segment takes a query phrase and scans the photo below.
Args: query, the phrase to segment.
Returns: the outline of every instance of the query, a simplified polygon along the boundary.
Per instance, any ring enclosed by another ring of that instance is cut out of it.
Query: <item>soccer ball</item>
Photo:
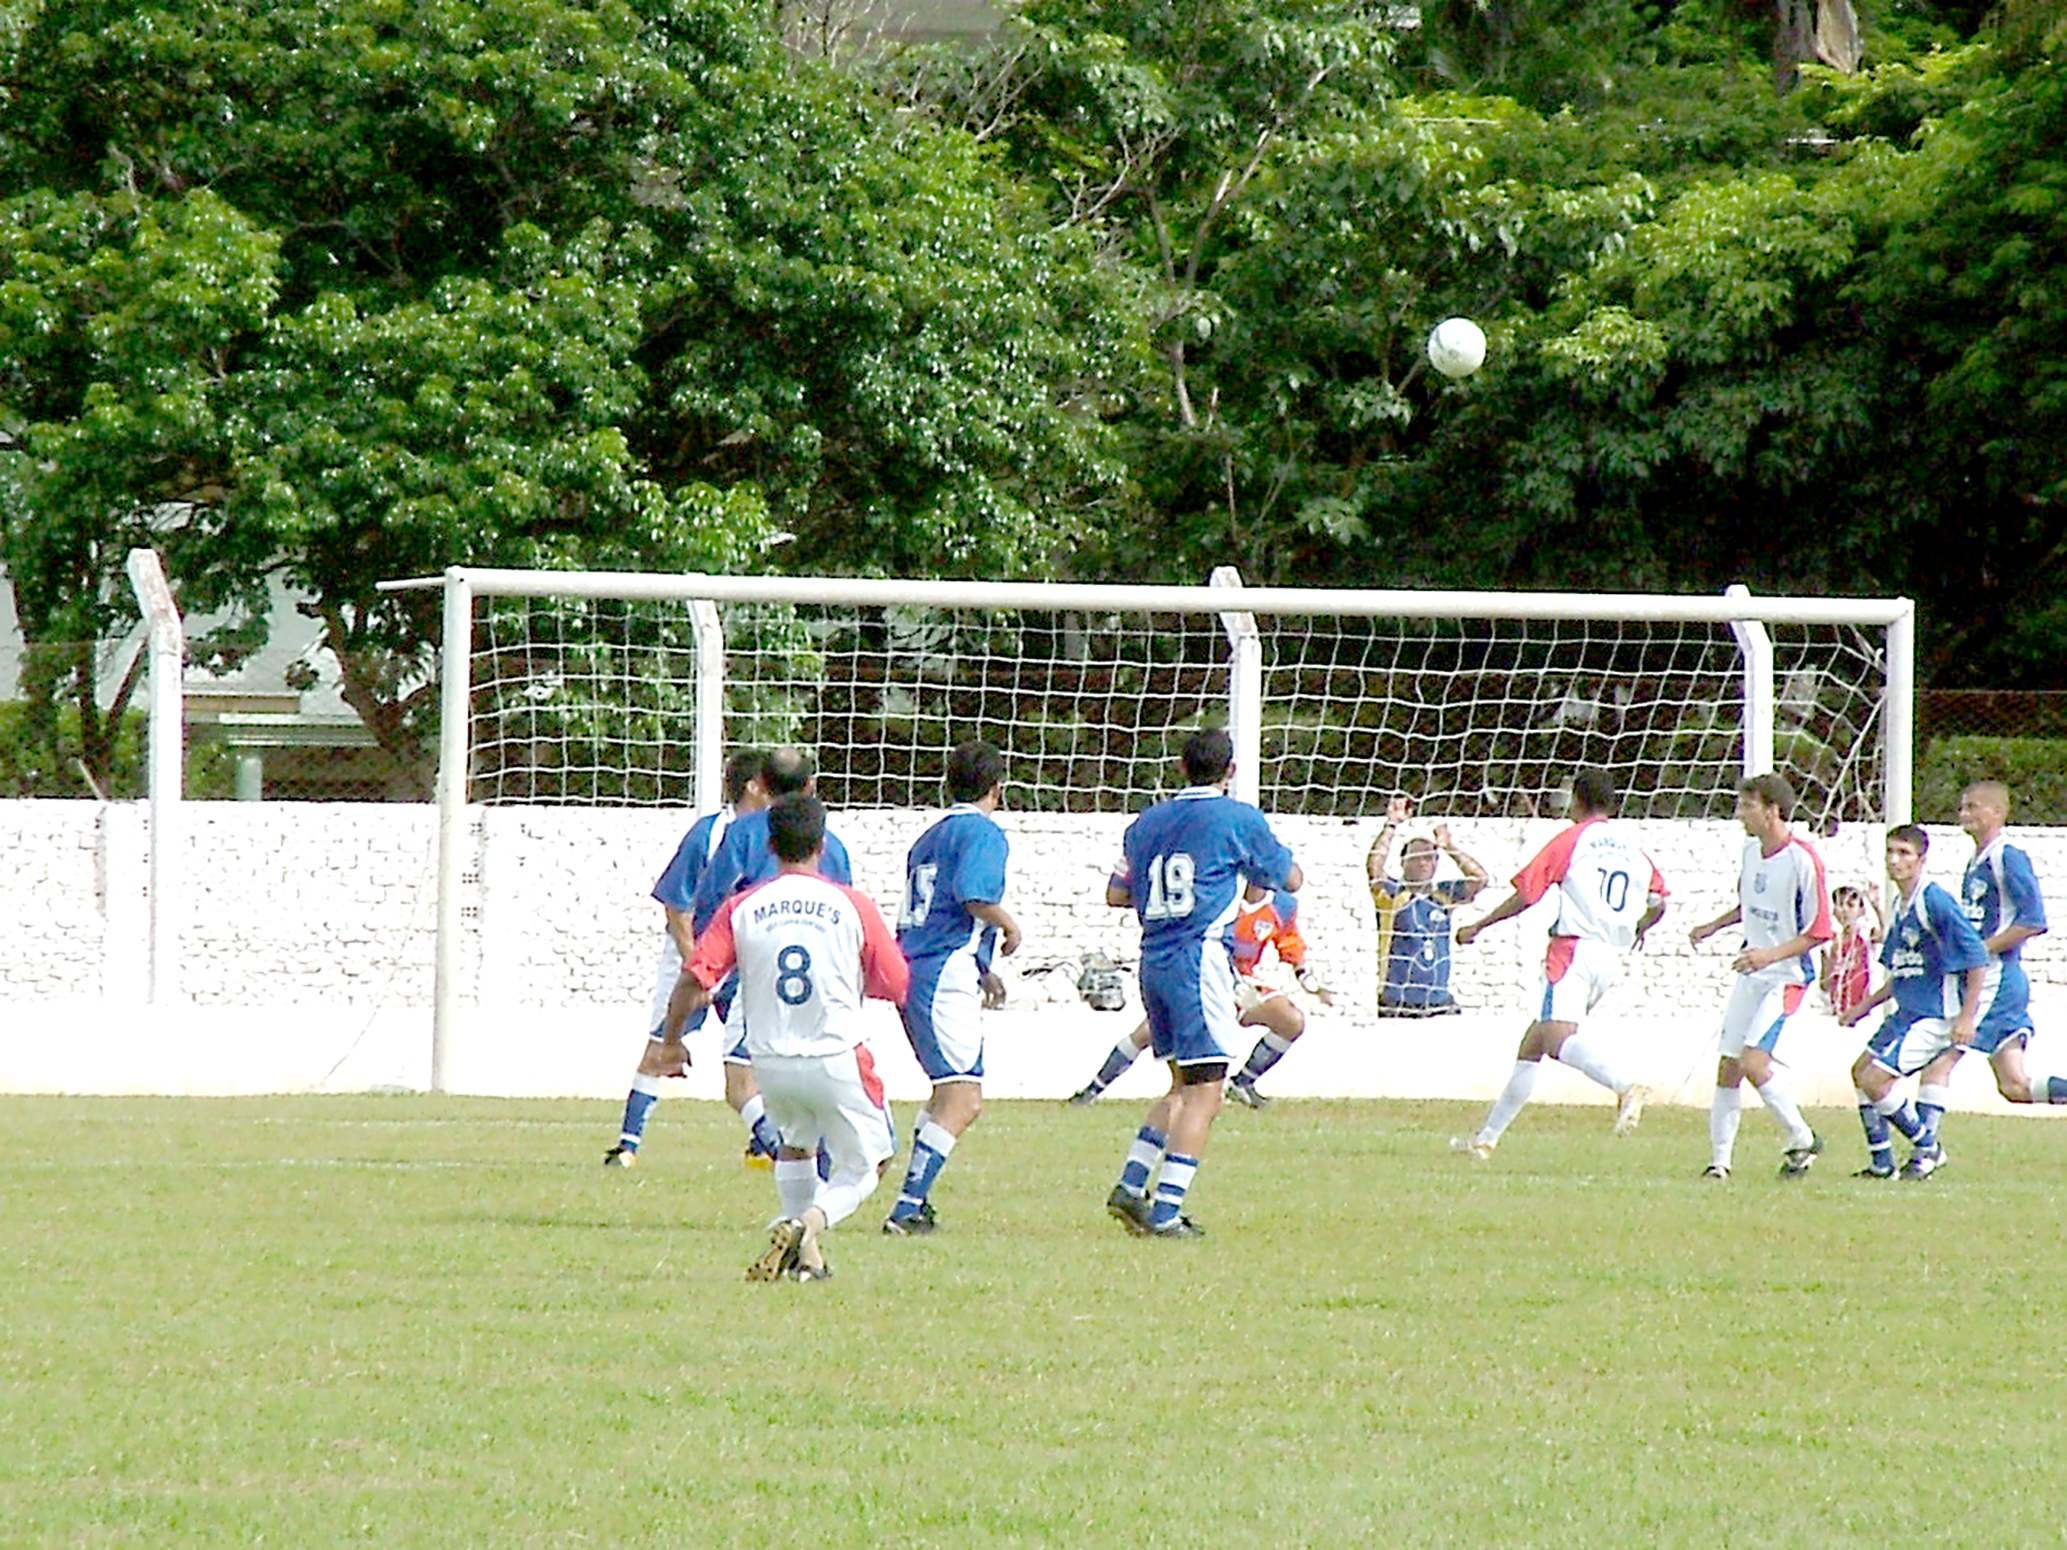
[[[1475,372],[1483,362],[1486,346],[1485,336],[1480,328],[1468,318],[1452,317],[1441,322],[1432,330],[1427,343],[1428,358],[1437,371],[1450,378],[1463,378]]]

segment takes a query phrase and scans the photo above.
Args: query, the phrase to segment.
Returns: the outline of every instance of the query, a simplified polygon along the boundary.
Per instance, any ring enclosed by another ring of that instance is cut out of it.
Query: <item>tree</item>
[[[470,564],[739,568],[785,532],[806,566],[1003,571],[1044,566],[1123,485],[1094,391],[1118,332],[1062,328],[1100,310],[1088,244],[1044,226],[967,136],[899,120],[857,83],[786,56],[762,13],[729,0],[439,0],[411,6],[198,0],[170,10],[79,0],[44,5],[23,34],[0,152],[0,187],[23,188],[0,267],[0,325],[25,349],[0,380],[0,427],[11,433],[12,571],[33,630],[121,624],[117,522],[196,539],[166,557],[190,608],[279,570],[302,589],[343,669],[345,694],[390,753],[427,772],[435,602],[376,592],[379,579]],[[148,252],[179,300],[172,327],[101,280]],[[33,605],[83,589],[105,600],[106,617],[59,626]]]

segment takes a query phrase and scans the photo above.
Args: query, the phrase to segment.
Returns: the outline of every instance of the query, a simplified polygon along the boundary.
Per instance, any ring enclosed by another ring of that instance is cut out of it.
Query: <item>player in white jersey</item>
[[[748,1269],[749,1280],[819,1280],[827,1275],[820,1236],[866,1201],[895,1148],[892,1120],[861,1026],[865,996],[903,1003],[909,988],[909,970],[886,921],[868,897],[817,874],[825,837],[825,808],[815,797],[793,792],[770,805],[768,837],[780,869],[774,877],[727,899],[701,937],[670,1004],[667,1028],[676,1031],[736,968],[739,976],[738,1012],[763,1097],[781,1136],[775,1173],[784,1213],[772,1228],[768,1250]],[[829,1178],[819,1180],[815,1155],[822,1150],[830,1161]]]
[[[1667,890],[1661,873],[1614,816],[1618,800],[1611,776],[1599,769],[1580,769],[1573,777],[1567,815],[1573,821],[1516,874],[1513,893],[1483,919],[1457,929],[1456,944],[1468,947],[1486,927],[1516,916],[1555,889],[1557,903],[1534,1016],[1523,1035],[1509,1080],[1474,1136],[1452,1138],[1451,1147],[1481,1161],[1490,1159],[1503,1134],[1533,1094],[1543,1057],[1558,1059],[1618,1094],[1614,1134],[1627,1135],[1638,1123],[1649,1090],[1618,1073],[1602,1051],[1580,1033],[1579,1024],[1616,980],[1624,957],[1664,913]]]
[[[1716,1090],[1710,1110],[1711,1160],[1701,1177],[1719,1182],[1729,1179],[1741,1113],[1741,1082],[1748,1075],[1766,1108],[1788,1137],[1779,1175],[1796,1179],[1808,1171],[1823,1144],[1802,1117],[1791,1091],[1777,1071],[1774,1054],[1789,1017],[1797,1010],[1815,977],[1814,952],[1835,934],[1821,857],[1789,827],[1796,796],[1787,780],[1775,772],[1744,779],[1739,785],[1735,814],[1748,835],[1742,858],[1737,907],[1689,931],[1694,946],[1741,922],[1744,940],[1732,964],[1738,976],[1727,1005],[1720,1040]]]

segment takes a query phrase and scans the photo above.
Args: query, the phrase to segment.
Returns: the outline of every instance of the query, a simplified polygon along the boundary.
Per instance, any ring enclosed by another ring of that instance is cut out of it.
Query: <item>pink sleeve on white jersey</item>
[[[1572,825],[1557,835],[1512,879],[1515,890],[1527,903],[1534,904],[1567,876],[1573,853],[1583,830],[1596,818]]]
[[[862,932],[861,955],[865,995],[904,1006],[909,991],[909,967],[893,933],[872,899],[851,887],[841,888],[856,910]]]
[[[733,912],[743,893],[727,900],[696,942],[694,955],[683,971],[692,976],[707,990],[715,990],[736,965],[736,944],[733,928]]]
[[[1800,929],[1818,942],[1830,941],[1835,933],[1826,878],[1820,854],[1796,836],[1789,842],[1808,863],[1802,885],[1812,894],[1813,912],[1811,918],[1802,922]]]

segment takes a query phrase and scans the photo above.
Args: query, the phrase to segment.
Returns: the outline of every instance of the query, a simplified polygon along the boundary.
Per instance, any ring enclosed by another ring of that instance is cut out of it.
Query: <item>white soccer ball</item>
[[[1475,372],[1485,359],[1486,340],[1482,330],[1471,320],[1461,317],[1451,317],[1440,322],[1431,332],[1427,345],[1428,360],[1437,371],[1450,378],[1463,378]]]

